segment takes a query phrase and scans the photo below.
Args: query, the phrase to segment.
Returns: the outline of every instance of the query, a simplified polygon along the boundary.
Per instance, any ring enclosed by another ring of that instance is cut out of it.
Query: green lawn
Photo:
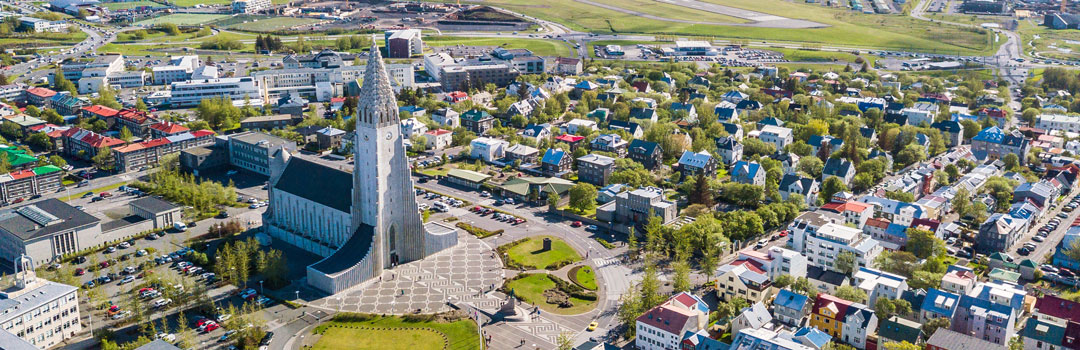
[[[103,6],[113,11],[133,8],[142,6],[165,7],[159,3],[148,1],[134,1],[132,2],[111,2],[103,3]]]
[[[1027,20],[1019,22],[1018,32],[1022,39],[1025,53],[1029,53],[1033,50],[1039,52],[1042,56],[1059,59],[1072,60],[1080,59],[1080,30],[1052,30]]]
[[[551,280],[552,277],[546,274],[528,274],[523,277],[514,280],[507,283],[507,288],[512,289],[515,295],[526,303],[537,306],[546,311],[558,314],[578,314],[586,312],[594,308],[597,301],[580,299],[571,297],[572,307],[566,308],[561,308],[557,305],[547,303],[543,293],[545,291],[556,287],[555,282]]]
[[[590,290],[596,290],[598,286],[597,287],[595,271],[589,266],[582,266],[575,271],[575,277],[577,282],[583,287]]]
[[[533,51],[535,55],[548,56],[559,56],[566,57],[573,56],[573,49],[567,44],[561,41],[544,39],[498,38],[479,38],[444,36],[431,36],[425,38],[424,43],[429,46],[450,46],[463,45],[486,46],[499,46],[510,49],[524,48]]]
[[[741,18],[733,17],[703,10],[699,10],[677,5],[651,0],[593,0],[596,2],[643,13],[663,18],[692,20],[694,21],[724,23],[746,23],[750,21]]]
[[[244,23],[240,23],[229,26],[230,29],[258,32],[267,32],[290,29],[296,26],[308,25],[321,22],[325,20],[306,18],[280,17]]]
[[[335,350],[339,349],[362,350],[442,350],[444,344],[441,334],[433,331],[416,329],[417,330],[378,330],[335,327],[329,327],[312,349],[317,350]],[[380,341],[356,341],[359,339],[377,339]]]
[[[178,25],[198,25],[224,18],[229,17],[228,15],[212,14],[201,14],[177,13],[136,22],[135,25],[143,25],[150,26],[161,23],[172,23]]]
[[[810,20],[830,26],[825,28],[799,29],[690,24],[648,19],[570,0],[547,0],[541,3],[530,0],[491,0],[478,3],[505,8],[546,20],[560,23],[576,30],[604,33],[639,33],[707,36],[740,40],[765,40],[907,50],[956,54],[987,54],[995,51],[998,43],[993,43],[988,31],[922,21],[903,15],[870,15],[816,5],[778,0],[702,0],[709,2],[787,17]],[[651,2],[646,10],[641,5],[632,9],[639,11],[662,11],[673,5]]]
[[[379,350],[397,349],[410,350],[444,349],[442,336],[428,332],[413,330],[375,331],[352,328],[341,328],[352,326],[390,328],[398,327],[429,328],[446,336],[449,341],[449,350],[471,350],[482,349],[475,322],[466,319],[449,323],[431,321],[425,322],[410,322],[400,317],[386,316],[388,317],[374,316],[371,320],[359,322],[331,321],[316,328],[315,332],[326,332],[312,348],[316,350],[362,349]]]
[[[571,263],[579,261],[582,259],[580,255],[564,241],[552,236],[535,236],[527,239],[523,242],[512,247],[506,250],[510,261],[526,268],[542,269],[559,266],[559,263]],[[549,238],[552,240],[551,245],[551,250],[546,251],[542,251],[544,238]]]
[[[87,34],[81,31],[71,33],[36,33],[28,35],[19,34],[8,37],[0,37],[0,45],[31,46],[50,46],[70,44],[76,44],[86,39]]]
[[[149,44],[144,45],[140,44],[119,44],[111,43],[102,46],[96,50],[100,53],[119,53],[128,56],[143,56],[147,55],[156,56],[169,56],[173,53],[158,51],[150,51],[156,49],[178,48],[185,47],[184,45]]]
[[[168,2],[176,6],[181,7],[191,7],[199,4],[210,5],[229,5],[233,2],[230,0],[172,0]]]
[[[765,50],[778,52],[784,54],[784,58],[790,61],[797,62],[831,62],[835,61],[846,62],[855,62],[858,56],[848,52],[828,51],[824,51],[813,49],[800,49],[778,48],[770,47]],[[866,55],[861,57],[869,61],[872,66],[876,56]]]

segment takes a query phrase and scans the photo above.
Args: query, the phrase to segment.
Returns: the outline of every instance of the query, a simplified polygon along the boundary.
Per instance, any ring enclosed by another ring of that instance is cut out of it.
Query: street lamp
[[[259,281],[260,287],[260,294],[264,294],[263,282],[265,281],[261,280]]]

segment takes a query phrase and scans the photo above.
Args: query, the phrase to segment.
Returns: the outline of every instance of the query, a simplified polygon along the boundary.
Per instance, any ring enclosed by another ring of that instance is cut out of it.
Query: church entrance
[[[399,258],[397,253],[395,252],[394,252],[390,254],[390,258],[391,266],[395,266],[399,264]]]

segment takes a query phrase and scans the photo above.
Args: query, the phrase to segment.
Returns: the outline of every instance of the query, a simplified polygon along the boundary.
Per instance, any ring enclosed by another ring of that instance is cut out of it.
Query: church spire
[[[358,117],[356,122],[358,127],[376,128],[387,125],[399,123],[398,110],[395,94],[391,86],[390,79],[388,75],[374,36],[363,78],[358,105]]]

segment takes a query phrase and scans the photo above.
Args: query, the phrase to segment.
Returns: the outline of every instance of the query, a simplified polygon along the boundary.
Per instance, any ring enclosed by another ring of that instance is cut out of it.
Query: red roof
[[[584,137],[582,136],[568,134],[564,134],[559,136],[555,137],[556,140],[562,141],[570,143],[575,143],[580,141],[584,139]]]
[[[98,105],[94,105],[90,106],[81,108],[84,111],[104,117],[111,117],[115,116],[120,112],[117,110],[106,106]]]
[[[192,135],[197,138],[204,137],[209,135],[213,135],[216,133],[210,130],[199,130],[197,131],[191,132]]]
[[[878,218],[869,218],[866,223],[865,225],[874,227],[882,229],[886,229],[889,225],[891,223],[888,219]]]
[[[145,149],[143,145],[138,143],[134,143],[134,144],[125,145],[123,146],[114,148],[114,151],[119,153],[123,153],[135,151]]]
[[[681,332],[692,315],[689,312],[665,303],[653,308],[637,318],[638,322],[646,324],[664,331],[671,334],[681,337]]]
[[[155,139],[147,141],[141,142],[140,144],[147,148],[151,148],[163,145],[170,143],[170,141],[166,138],[157,138],[159,139]]]
[[[8,174],[11,176],[15,179],[20,179],[29,178],[35,176],[35,173],[30,169],[26,169],[24,170],[14,171]]]
[[[468,94],[462,91],[455,91],[451,92],[447,95],[453,98],[461,98],[468,97]]]
[[[142,124],[146,122],[152,118],[151,114],[133,109],[125,109],[118,112],[117,117],[127,120],[131,121],[137,124]]]
[[[50,89],[38,87],[33,87],[28,89],[27,88],[27,93],[40,97],[45,98],[50,98],[58,93]]]
[[[189,129],[179,124],[167,121],[164,121],[151,125],[150,128],[154,129],[166,134],[174,134],[189,131]]]
[[[335,98],[331,98],[331,103],[344,103],[346,100],[346,98],[342,97],[337,97]]]
[[[452,134],[452,131],[443,129],[436,129],[434,130],[430,130],[425,133],[425,134],[429,134],[437,136],[440,135],[448,134]]]
[[[832,305],[838,310],[834,316],[835,319],[842,321],[846,314],[846,309],[850,306],[851,302],[828,294],[819,293],[814,305],[813,310],[814,314],[821,314],[818,310]]]
[[[862,212],[867,209],[871,208],[870,204],[863,203],[854,201],[849,201],[841,203],[835,202],[831,202],[820,207],[823,209],[833,211],[838,213],[842,213],[846,211],[858,212]]]
[[[760,263],[756,261],[750,260],[738,260],[729,264],[735,266],[742,265],[749,270],[759,274],[766,274],[766,271],[762,268]]]
[[[1047,315],[1070,320],[1074,322],[1080,322],[1080,303],[1050,295],[1046,295],[1041,298],[1037,299],[1035,306],[1037,312]]]

